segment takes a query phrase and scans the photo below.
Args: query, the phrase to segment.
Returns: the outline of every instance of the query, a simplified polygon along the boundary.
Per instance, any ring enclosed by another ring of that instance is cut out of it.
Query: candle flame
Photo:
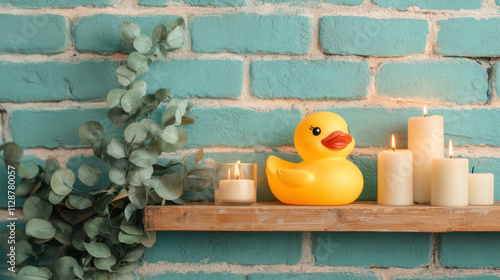
[[[426,106],[424,104],[423,111],[424,117],[426,117],[428,113],[427,110]]]
[[[450,138],[449,145],[449,158],[452,158],[453,156],[453,148],[452,141]]]
[[[235,176],[237,180],[239,179],[240,175],[240,174],[239,170],[238,165],[242,163],[241,162],[239,159],[236,163],[235,168]]]
[[[228,170],[228,178],[230,181],[231,177],[231,169],[230,168],[226,169]]]
[[[392,136],[392,146],[391,147],[394,152],[396,147],[395,142],[395,137],[393,133]]]

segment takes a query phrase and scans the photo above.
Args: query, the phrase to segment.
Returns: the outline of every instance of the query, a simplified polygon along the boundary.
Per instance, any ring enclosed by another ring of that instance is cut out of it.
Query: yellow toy
[[[270,188],[275,196],[283,203],[299,205],[338,205],[349,204],[358,198],[363,188],[363,177],[358,167],[346,159],[355,146],[355,141],[349,133],[348,127],[343,118],[336,114],[329,112],[317,112],[306,117],[297,126],[294,136],[294,141],[297,152],[304,160],[300,163],[291,163],[271,155],[267,161],[266,171]]]

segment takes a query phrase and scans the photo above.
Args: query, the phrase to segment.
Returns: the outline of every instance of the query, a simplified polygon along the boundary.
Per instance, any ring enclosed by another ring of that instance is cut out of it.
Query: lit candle
[[[431,160],[434,158],[443,158],[444,152],[444,124],[443,117],[438,115],[427,116],[427,109],[424,105],[424,117],[413,117],[408,120],[408,149],[412,151],[413,161],[413,183],[414,201],[417,203],[431,203]]]
[[[218,203],[243,204],[250,204],[256,202],[256,185],[254,179],[247,179],[241,178],[240,167],[241,169],[241,162],[238,160],[234,167],[234,176],[232,179],[231,172],[231,167],[227,168],[227,179],[218,181],[218,184],[215,189],[215,202]],[[254,172],[250,172],[250,176],[255,176]]]
[[[453,158],[453,149],[452,142],[450,139],[449,148],[449,158],[436,158],[432,160],[431,166],[432,170],[431,183],[431,205],[436,206],[468,206],[468,159],[462,158],[459,159]]]
[[[392,135],[392,150],[383,151],[378,154],[378,204],[387,205],[413,205],[412,155],[412,152],[408,150],[396,150],[394,135]]]
[[[468,174],[468,201],[469,205],[490,205],[494,204],[494,175],[491,173],[473,173],[474,169],[473,167],[472,173]]]

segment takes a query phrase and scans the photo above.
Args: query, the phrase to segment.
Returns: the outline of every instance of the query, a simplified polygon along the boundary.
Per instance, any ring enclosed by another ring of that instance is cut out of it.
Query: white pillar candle
[[[394,134],[393,136],[393,150],[383,151],[378,154],[378,204],[387,205],[413,205],[412,155],[412,152],[408,150],[395,150]]]
[[[424,105],[424,117],[413,117],[408,120],[408,149],[412,151],[413,163],[413,195],[415,203],[431,203],[431,161],[435,158],[443,158],[444,154],[444,124],[443,117],[438,115],[428,116]]]
[[[432,170],[431,183],[431,205],[436,206],[468,206],[468,173],[469,163],[468,159],[462,158],[452,158],[453,155],[452,150],[452,144],[450,139],[450,158],[438,158],[432,159],[431,166]]]
[[[216,189],[215,196],[217,202],[222,203],[251,203],[255,202],[256,196],[255,185],[253,180],[243,179],[239,180],[223,180],[219,181],[219,187],[217,191]]]
[[[469,173],[468,176],[468,201],[469,205],[490,205],[494,204],[494,175],[491,173]]]

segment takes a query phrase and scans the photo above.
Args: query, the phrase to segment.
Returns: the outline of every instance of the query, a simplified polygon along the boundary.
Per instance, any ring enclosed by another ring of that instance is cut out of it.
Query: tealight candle
[[[424,106],[424,117],[413,117],[408,120],[408,149],[412,151],[413,161],[413,183],[414,201],[417,203],[425,203],[429,204],[431,201],[431,162],[433,158],[443,158],[444,152],[444,124],[443,117],[438,115],[428,116],[426,107]]]
[[[237,204],[241,205],[248,204],[252,204],[256,202],[256,164],[250,163],[242,163],[238,160],[236,164],[226,163],[217,163],[215,171],[215,204]]]
[[[387,151],[383,151],[378,154],[378,204],[387,205],[412,205],[413,203],[412,152],[408,150],[396,150],[394,135],[392,135],[392,150]]]
[[[468,205],[490,205],[494,204],[494,175],[491,173],[469,173],[468,176]]]
[[[436,206],[468,206],[468,159],[463,158],[457,159],[452,158],[453,154],[452,142],[450,139],[449,148],[449,158],[438,158],[432,159],[431,166],[432,170],[431,183],[431,205]]]

